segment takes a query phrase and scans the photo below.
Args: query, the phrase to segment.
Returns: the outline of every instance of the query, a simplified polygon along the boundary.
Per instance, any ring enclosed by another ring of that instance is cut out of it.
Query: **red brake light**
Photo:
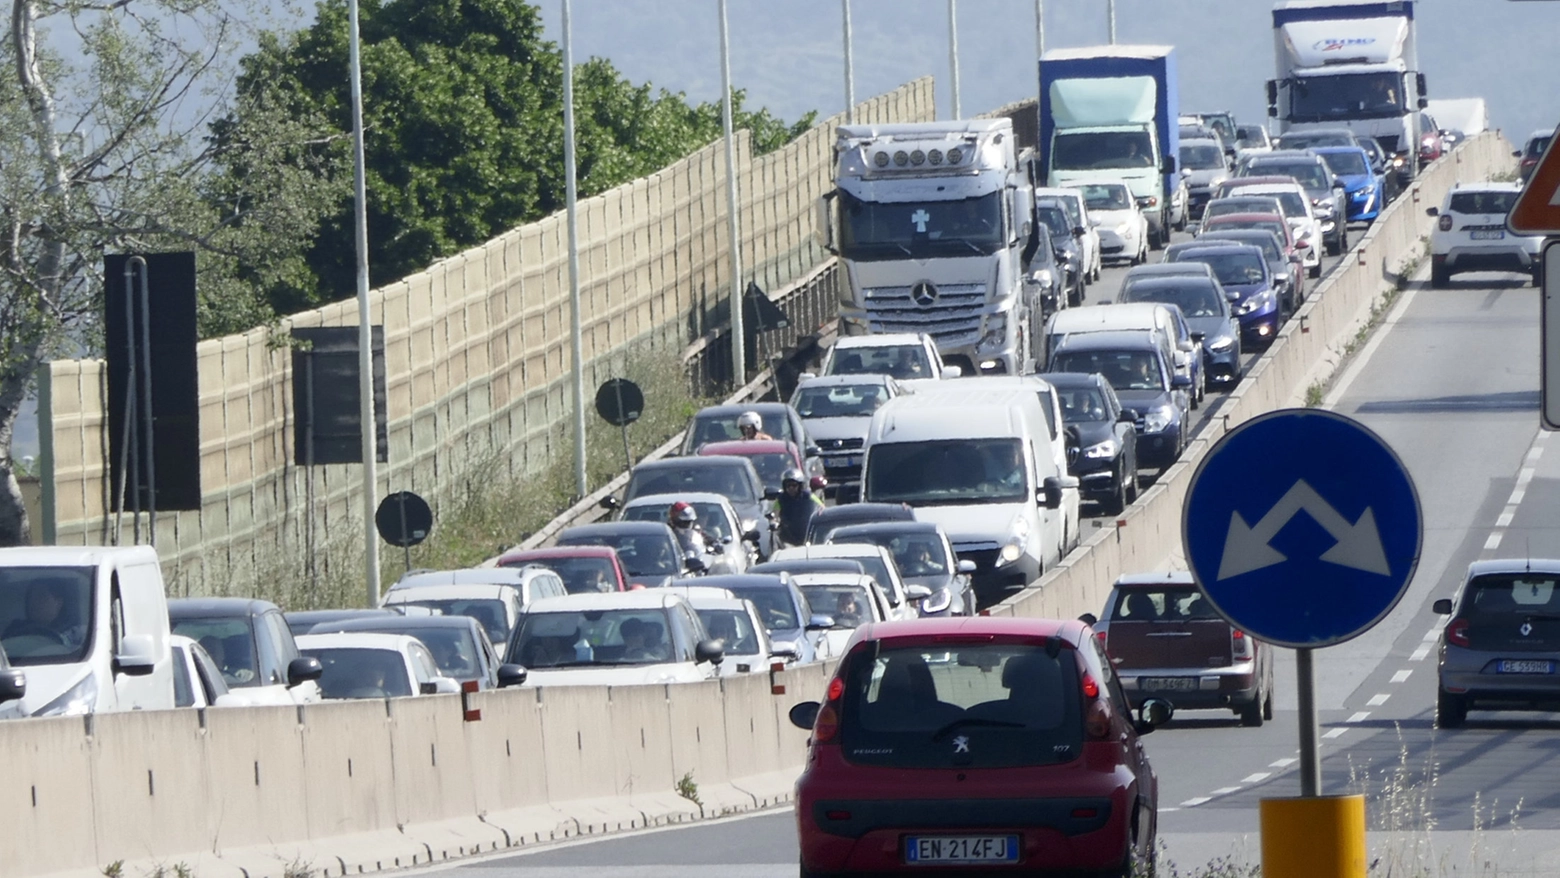
[[[1105,646],[1107,643],[1108,631],[1104,630],[1100,630],[1096,632],[1096,636],[1101,646]]]
[[[1452,621],[1446,628],[1446,637],[1448,642],[1461,647],[1467,647],[1471,645],[1468,635],[1469,621],[1463,617]]]
[[[830,743],[837,737],[839,730],[839,721],[838,714],[833,704],[826,704],[819,710],[814,727],[814,740],[819,743]]]
[[[842,679],[836,677],[830,681],[827,691],[827,699],[832,702],[837,701],[842,697],[844,687]]]
[[[1085,673],[1082,683],[1082,691],[1085,697],[1092,700],[1098,698],[1100,691],[1098,684],[1093,679],[1091,675]]]
[[[1438,226],[1441,231],[1451,231],[1453,225],[1453,221],[1451,215],[1444,215],[1439,218]]]

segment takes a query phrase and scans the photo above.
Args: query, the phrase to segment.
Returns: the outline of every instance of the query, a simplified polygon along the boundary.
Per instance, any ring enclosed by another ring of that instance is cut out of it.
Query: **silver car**
[[[1434,601],[1433,610],[1451,617],[1440,637],[1438,667],[1437,723],[1442,729],[1462,726],[1469,710],[1560,710],[1560,586],[1560,560],[1505,559],[1474,562],[1454,598]]]

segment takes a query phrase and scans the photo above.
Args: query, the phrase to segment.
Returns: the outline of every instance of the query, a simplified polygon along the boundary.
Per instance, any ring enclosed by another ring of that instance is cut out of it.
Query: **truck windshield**
[[[1114,168],[1133,168],[1152,167],[1157,164],[1151,139],[1146,131],[1122,131],[1118,132],[1057,133],[1053,142],[1051,167],[1056,170],[1088,170]]]
[[[1380,72],[1319,76],[1293,79],[1290,83],[1290,122],[1317,122],[1352,119],[1385,118],[1403,115],[1401,75],[1395,72]]]
[[[1020,441],[1014,437],[875,444],[870,448],[867,469],[866,499],[876,502],[903,502],[913,506],[928,505],[1007,503],[1031,497]]]
[[[29,666],[76,663],[84,660],[90,645],[89,633],[92,620],[93,567],[0,567],[0,641],[13,666]]]
[[[859,261],[936,258],[994,254],[1005,245],[1005,226],[1000,192],[973,198],[947,201],[881,203],[866,201],[841,191],[839,208],[841,256]]]

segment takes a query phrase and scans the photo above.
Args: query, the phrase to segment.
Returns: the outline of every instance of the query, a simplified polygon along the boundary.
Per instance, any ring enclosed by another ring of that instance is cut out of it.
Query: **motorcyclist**
[[[782,475],[782,493],[771,504],[770,511],[779,542],[783,546],[803,546],[811,517],[824,506],[822,500],[807,488],[808,481],[806,476],[800,469],[790,468]]]
[[[691,572],[702,572],[708,567],[703,556],[715,552],[717,542],[698,525],[696,508],[684,501],[678,501],[668,508],[667,520],[677,539],[685,567]]]
[[[742,412],[737,419],[737,426],[743,440],[772,440],[773,436],[763,431],[762,417],[755,411]]]

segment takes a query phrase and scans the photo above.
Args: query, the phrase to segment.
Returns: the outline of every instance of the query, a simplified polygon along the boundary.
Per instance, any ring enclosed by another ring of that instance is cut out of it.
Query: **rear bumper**
[[[1471,707],[1487,709],[1560,709],[1560,656],[1553,652],[1500,654],[1443,647],[1438,669],[1440,690],[1465,698]],[[1497,663],[1502,660],[1529,658],[1554,662],[1557,674],[1503,674],[1496,671]]]
[[[1456,247],[1443,254],[1432,254],[1432,265],[1438,267],[1443,267],[1451,273],[1478,271],[1508,271],[1530,273],[1538,267],[1541,257],[1538,253],[1530,253],[1526,248],[1507,246],[1499,249],[1491,248]]]
[[[1118,677],[1129,700],[1137,708],[1145,698],[1153,697],[1168,701],[1177,709],[1211,709],[1240,708],[1254,703],[1260,695],[1260,675],[1255,661],[1247,661],[1224,668],[1207,668],[1201,669],[1173,668],[1118,670]],[[1195,679],[1198,686],[1194,689],[1146,688],[1141,683],[1146,678]]]

